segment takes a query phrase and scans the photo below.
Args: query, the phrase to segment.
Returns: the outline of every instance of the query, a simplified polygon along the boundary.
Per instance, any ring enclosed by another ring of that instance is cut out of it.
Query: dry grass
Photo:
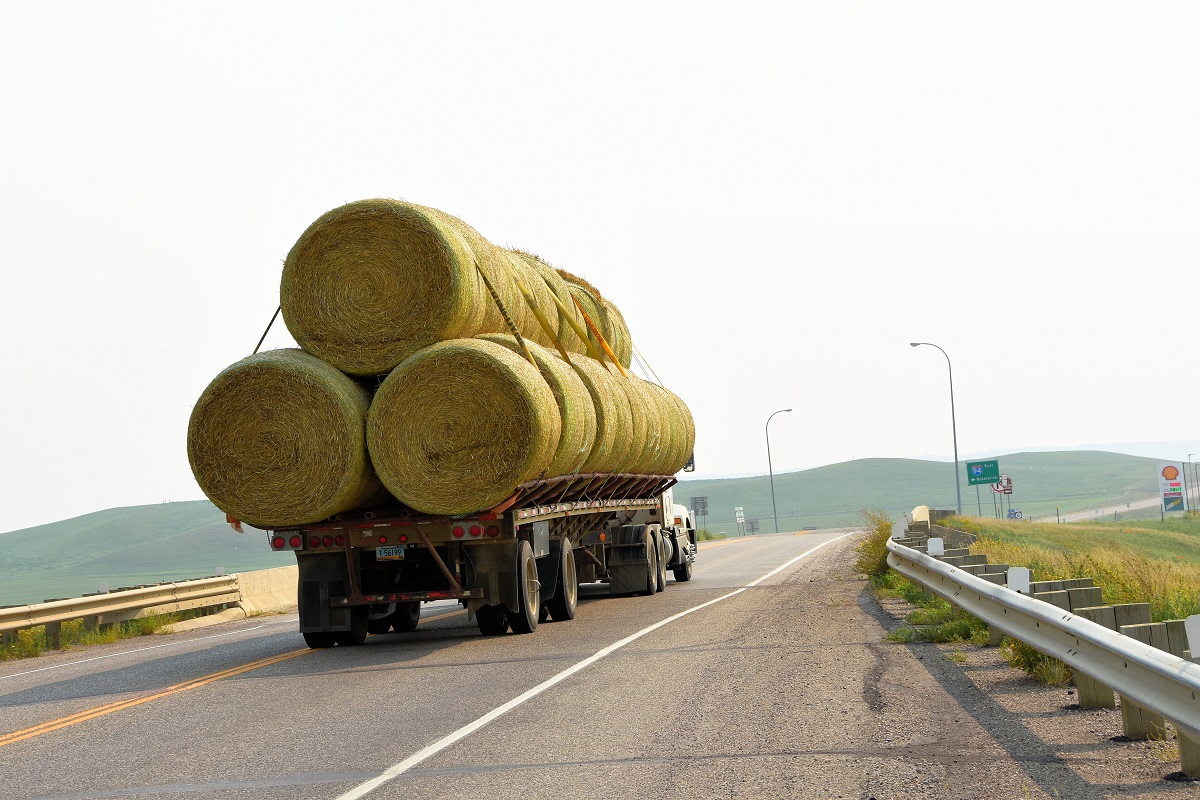
[[[254,525],[270,528],[317,522],[341,511],[361,507],[380,497],[382,488],[371,467],[365,444],[365,424],[370,398],[368,391],[350,378],[315,357],[295,349],[267,351],[242,360],[222,371],[203,392],[192,412],[187,437],[189,461],[200,488],[219,509]]]

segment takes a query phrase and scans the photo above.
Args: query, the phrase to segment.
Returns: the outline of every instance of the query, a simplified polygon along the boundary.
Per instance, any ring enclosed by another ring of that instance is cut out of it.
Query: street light
[[[950,385],[950,394],[952,418],[952,430],[954,451],[955,467],[956,494],[957,498],[957,512],[960,517],[962,513],[961,493],[958,461],[956,428],[954,404],[952,369],[949,357],[941,347],[933,343],[917,342],[910,342],[910,346],[914,348],[923,345],[932,346],[941,351],[947,361],[949,373]]]
[[[1187,510],[1190,515],[1196,513],[1192,505],[1191,495],[1191,491],[1188,487],[1187,480],[1187,473],[1185,470],[1185,492],[1187,499],[1185,505],[1188,506]],[[1192,463],[1192,457],[1196,454],[1188,454],[1188,463],[1191,468],[1192,478],[1191,484],[1196,486],[1196,467]],[[1198,501],[1200,501],[1200,495],[1198,495]]]
[[[777,413],[790,412],[791,408],[774,411],[768,418],[765,427],[767,451],[772,499],[773,513],[775,525],[775,533],[779,533],[779,530],[773,481],[773,469],[771,463],[769,440],[769,424],[771,420]]]

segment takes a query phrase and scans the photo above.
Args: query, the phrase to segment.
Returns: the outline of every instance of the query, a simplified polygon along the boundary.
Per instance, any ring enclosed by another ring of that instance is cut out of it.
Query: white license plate
[[[404,560],[405,546],[382,546],[376,548],[375,552],[377,561],[386,560]]]

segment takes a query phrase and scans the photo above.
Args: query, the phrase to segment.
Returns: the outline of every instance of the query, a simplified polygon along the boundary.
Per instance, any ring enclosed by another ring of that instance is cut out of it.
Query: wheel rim
[[[568,544],[564,549],[563,569],[564,595],[568,605],[572,609],[576,608],[578,593],[578,585],[575,572],[575,565],[573,553],[573,549]]]

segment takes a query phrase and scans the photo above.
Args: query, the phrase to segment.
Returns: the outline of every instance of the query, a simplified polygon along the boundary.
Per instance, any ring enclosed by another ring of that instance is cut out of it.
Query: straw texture
[[[560,413],[561,431],[558,447],[546,471],[548,476],[576,474],[587,459],[595,445],[597,426],[595,407],[591,395],[582,380],[570,366],[555,354],[535,343],[527,343],[542,377],[551,389]],[[518,355],[524,356],[514,336],[500,334],[486,334],[480,338],[500,344]]]
[[[596,444],[592,452],[579,471],[586,473],[620,473],[629,462],[629,455],[633,448],[632,433],[633,424],[631,407],[627,395],[617,383],[618,378],[609,373],[598,361],[584,357],[572,358],[572,365],[591,395],[595,408],[597,420]]]
[[[364,506],[380,498],[381,486],[369,464],[365,443],[365,421],[370,400],[369,393],[350,378],[312,356],[295,349],[264,352],[239,361],[219,373],[198,399],[190,418],[187,440],[189,462],[201,489],[220,510],[256,526],[270,528],[313,523],[340,512]]]
[[[409,357],[390,374],[377,391],[368,413],[367,434],[368,449],[379,477],[391,493],[418,512],[441,515],[459,515],[490,508],[509,496],[519,484],[545,475],[557,449],[561,430],[560,414],[551,389],[533,365],[497,343],[478,339],[460,339],[437,343]]]

